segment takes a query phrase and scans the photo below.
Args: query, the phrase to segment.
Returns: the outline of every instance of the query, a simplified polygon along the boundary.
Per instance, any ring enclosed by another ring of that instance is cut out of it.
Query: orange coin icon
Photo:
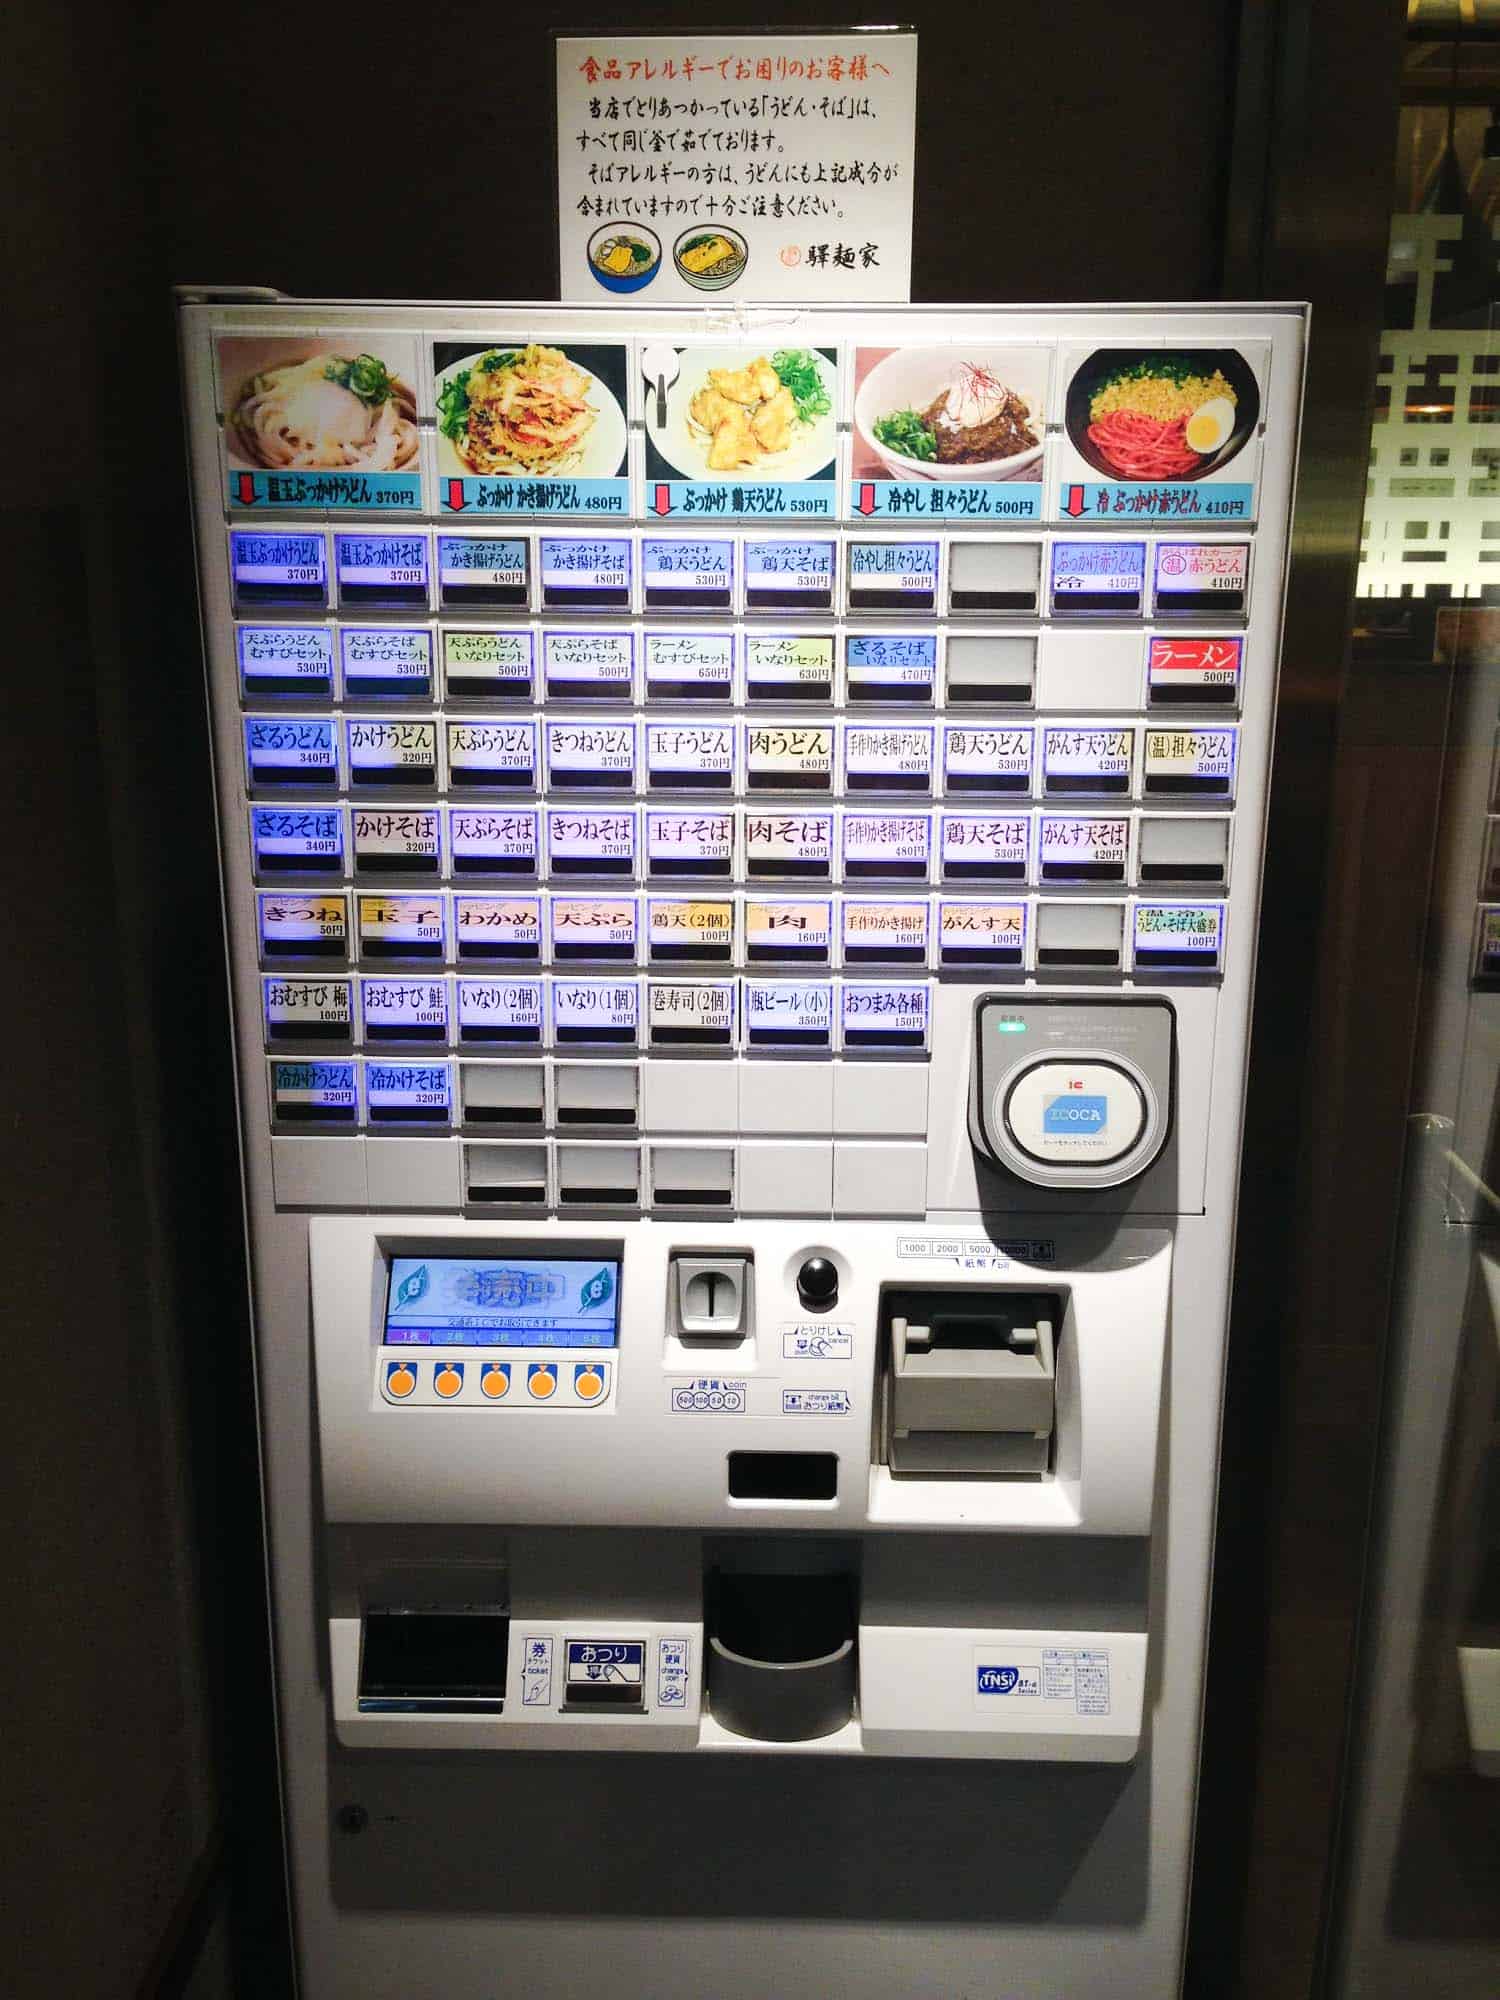
[[[590,1402],[599,1398],[604,1393],[605,1379],[602,1369],[586,1364],[574,1369],[574,1392],[581,1401]]]
[[[557,1386],[555,1370],[548,1364],[533,1364],[528,1368],[527,1385],[529,1394],[536,1399],[545,1400],[552,1397]]]
[[[499,1399],[507,1395],[510,1385],[510,1370],[507,1364],[489,1364],[482,1370],[480,1383],[482,1394],[491,1399]]]
[[[386,1380],[386,1388],[389,1395],[396,1398],[404,1398],[410,1396],[416,1385],[416,1372],[409,1364],[401,1362],[389,1365]]]
[[[451,1398],[460,1392],[463,1382],[463,1371],[461,1366],[449,1363],[440,1367],[435,1375],[434,1386],[438,1395],[444,1398]]]

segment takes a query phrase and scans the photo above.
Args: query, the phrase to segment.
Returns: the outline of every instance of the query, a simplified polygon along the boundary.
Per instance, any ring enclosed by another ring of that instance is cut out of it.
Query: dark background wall
[[[3,1500],[23,1606],[3,1654],[11,1789],[5,1870],[18,1959],[5,1990],[81,2000],[183,1990],[208,1926],[238,1950],[244,1994],[285,1990],[266,1620],[217,883],[169,288],[174,282],[275,285],[292,292],[397,297],[547,297],[555,286],[549,23],[457,4],[207,8],[169,0],[131,10],[76,3],[14,8],[7,23],[4,373],[10,394],[3,482],[6,629],[5,834],[10,1054],[4,1197],[7,1318],[27,1380],[7,1406]],[[925,301],[1214,298],[1236,247],[1238,295],[1262,289],[1265,101],[1283,8],[1204,0],[1169,34],[1156,9],[1104,0],[925,3],[900,10],[922,32],[914,296]],[[658,0],[619,19],[659,29],[736,24],[745,6]],[[805,10],[777,0],[758,25],[798,24]]]

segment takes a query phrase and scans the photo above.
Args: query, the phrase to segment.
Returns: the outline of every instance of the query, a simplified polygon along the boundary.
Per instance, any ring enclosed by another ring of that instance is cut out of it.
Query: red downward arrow
[[[657,483],[654,488],[652,511],[660,517],[673,511],[668,483]]]
[[[462,478],[450,478],[447,483],[447,510],[452,511],[463,511],[466,505]]]
[[[1063,511],[1070,516],[1075,518],[1086,512],[1083,485],[1074,484],[1069,487]]]
[[[257,499],[254,477],[252,473],[242,472],[237,475],[238,495],[239,504],[247,506],[255,504]]]
[[[858,510],[862,515],[869,516],[874,514],[876,506],[874,486],[872,482],[863,482],[860,486],[858,499],[856,505]]]

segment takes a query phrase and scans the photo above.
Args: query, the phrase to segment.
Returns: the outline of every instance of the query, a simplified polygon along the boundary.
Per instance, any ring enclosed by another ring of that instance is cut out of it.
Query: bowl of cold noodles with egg
[[[1010,479],[1038,465],[1042,454],[1045,425],[1046,356],[1033,350],[971,350],[958,347],[896,350],[876,363],[857,389],[854,414],[857,456],[873,455],[894,479],[989,481]]]
[[[362,352],[351,355],[322,352],[262,369],[238,384],[228,399],[225,436],[233,461],[272,471],[396,471],[415,463],[419,447],[416,402],[412,388],[376,356]]]
[[[1230,461],[1255,433],[1261,406],[1254,373],[1237,350],[1199,349],[1098,350],[1076,371],[1068,391],[1064,422],[1071,442],[1082,458],[1106,480],[1124,482],[1182,482],[1200,479]]]
[[[654,232],[639,224],[607,223],[594,231],[588,241],[586,252],[590,270],[596,281],[607,290],[618,293],[632,293],[641,290],[655,278],[660,267],[661,244]]]

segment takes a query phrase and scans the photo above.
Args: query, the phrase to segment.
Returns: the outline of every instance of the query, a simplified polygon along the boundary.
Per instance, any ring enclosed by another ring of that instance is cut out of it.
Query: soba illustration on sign
[[[850,511],[859,515],[940,520],[1017,522],[1040,519],[1043,503],[1044,455],[1052,354],[1048,348],[955,344],[905,349],[863,348],[856,349]]]
[[[1066,519],[1249,521],[1255,517],[1255,486],[1267,351],[1263,342],[1232,349],[1186,345],[1064,351],[1063,435],[1058,456],[1056,510]]]

